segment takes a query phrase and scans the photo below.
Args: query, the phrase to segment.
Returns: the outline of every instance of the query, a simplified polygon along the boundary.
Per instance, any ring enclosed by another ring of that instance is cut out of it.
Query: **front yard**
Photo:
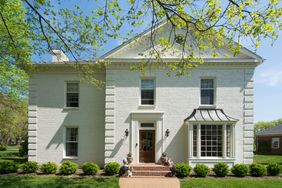
[[[255,154],[254,157],[254,162],[257,163],[263,164],[276,163],[282,164],[282,155],[261,155]]]
[[[14,161],[14,162],[19,164],[27,161],[27,159],[23,157],[20,157],[18,153],[19,153],[19,146],[8,146],[6,151],[0,151],[0,161]]]

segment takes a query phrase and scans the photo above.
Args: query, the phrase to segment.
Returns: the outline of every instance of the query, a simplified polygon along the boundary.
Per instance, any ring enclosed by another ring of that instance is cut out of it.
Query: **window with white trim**
[[[154,105],[155,101],[155,80],[153,79],[142,79],[141,82],[141,105]]]
[[[278,138],[272,138],[272,148],[275,149],[279,149],[280,147],[280,138],[276,137]]]
[[[201,79],[201,100],[200,98],[201,105],[214,105],[214,99],[215,95],[214,88],[214,79],[208,79],[204,78],[206,79]]]
[[[66,85],[66,107],[79,107],[79,83],[77,82],[67,82]]]
[[[78,128],[66,128],[65,149],[65,156],[71,157],[75,157],[78,156]]]
[[[193,152],[192,153],[193,157],[197,157],[199,153],[200,158],[201,157],[231,157],[232,153],[232,141],[233,135],[232,126],[231,124],[227,124],[225,130],[224,127],[226,125],[203,124],[197,124],[193,125],[193,137],[192,148]],[[199,135],[197,130],[199,126],[200,132],[200,139],[199,144],[197,139]],[[200,151],[197,150],[198,143],[200,146]],[[224,139],[224,135],[226,135],[225,137]]]

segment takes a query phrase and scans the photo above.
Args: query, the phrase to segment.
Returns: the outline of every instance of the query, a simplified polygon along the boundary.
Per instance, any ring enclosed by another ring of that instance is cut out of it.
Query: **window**
[[[150,79],[144,79],[142,80],[141,81],[141,105],[154,105],[155,88],[155,81]]]
[[[65,151],[66,149],[65,154],[67,156],[78,156],[78,128],[66,128],[66,134]]]
[[[214,79],[201,79],[201,104],[204,105],[214,105]]]
[[[66,84],[66,107],[79,107],[79,83],[69,82],[67,83]]]
[[[232,126],[231,124],[227,124],[225,130],[224,127],[226,125],[213,125],[201,124],[203,125],[195,124],[197,125],[193,125],[193,132],[192,153],[193,157],[197,157],[199,153],[200,158],[201,157],[232,157],[232,141],[233,135]],[[200,139],[198,143],[198,131],[197,130],[199,126],[200,132]],[[198,151],[198,144],[199,144],[200,151]],[[226,135],[225,139],[224,140],[223,136]],[[226,146],[224,151],[223,146]],[[225,155],[224,156],[224,152],[225,150]]]
[[[201,156],[204,157],[211,157],[209,156],[216,157],[222,157],[222,125],[201,125]]]
[[[279,149],[280,147],[280,138],[272,138],[272,148],[275,149]]]
[[[141,128],[154,128],[154,123],[141,123]]]

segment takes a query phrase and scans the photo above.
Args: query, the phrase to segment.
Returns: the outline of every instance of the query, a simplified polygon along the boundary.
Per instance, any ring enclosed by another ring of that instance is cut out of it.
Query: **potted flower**
[[[162,163],[162,164],[166,164],[168,160],[168,157],[166,152],[163,152],[161,158],[160,159]]]
[[[131,164],[133,161],[132,153],[130,151],[127,155],[127,160],[128,164]]]

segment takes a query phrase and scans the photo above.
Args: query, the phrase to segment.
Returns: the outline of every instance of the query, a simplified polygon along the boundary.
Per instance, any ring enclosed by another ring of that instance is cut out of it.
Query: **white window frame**
[[[272,149],[279,149],[280,147],[280,138],[278,137],[273,137],[272,140]],[[277,142],[278,142],[277,147],[275,147],[274,143]]]
[[[80,82],[75,80],[76,81],[65,81],[64,94],[64,108],[67,109],[79,109],[80,105]],[[77,83],[78,85],[78,107],[68,107],[67,104],[67,84],[70,83]]]
[[[216,81],[216,77],[200,77],[199,90],[200,88],[199,102],[199,106],[205,108],[215,108],[216,106],[216,97],[217,99],[216,94],[217,94],[216,89],[217,88],[216,85],[217,85]],[[202,104],[202,99],[201,101],[202,94],[201,81],[205,79],[208,79],[213,80],[213,104]]]
[[[78,159],[79,153],[79,128],[78,126],[64,126],[64,131],[63,140],[64,138],[63,142],[64,144],[63,159]],[[66,153],[67,153],[66,150],[66,144],[70,142],[67,142],[66,138],[67,136],[66,137],[67,132],[67,128],[68,129],[70,128],[77,128],[77,140],[76,142],[72,141],[71,143],[77,143],[77,156],[67,156]]]
[[[156,79],[153,77],[142,77],[140,78],[139,89],[140,87],[139,96],[140,96],[139,99],[139,106],[144,107],[154,107],[156,104]],[[142,104],[142,80],[150,80],[154,81],[154,104]]]
[[[211,122],[213,123],[205,122],[196,122],[188,125],[189,127],[188,135],[190,139],[189,140],[188,148],[189,152],[189,159],[234,159],[235,155],[235,124],[233,123],[227,122],[229,123],[219,123]],[[201,125],[222,125],[222,157],[206,156],[202,157],[201,154]],[[194,156],[193,153],[193,126],[196,125],[197,127],[197,156]],[[227,157],[227,125],[231,125],[231,140],[230,157]]]

